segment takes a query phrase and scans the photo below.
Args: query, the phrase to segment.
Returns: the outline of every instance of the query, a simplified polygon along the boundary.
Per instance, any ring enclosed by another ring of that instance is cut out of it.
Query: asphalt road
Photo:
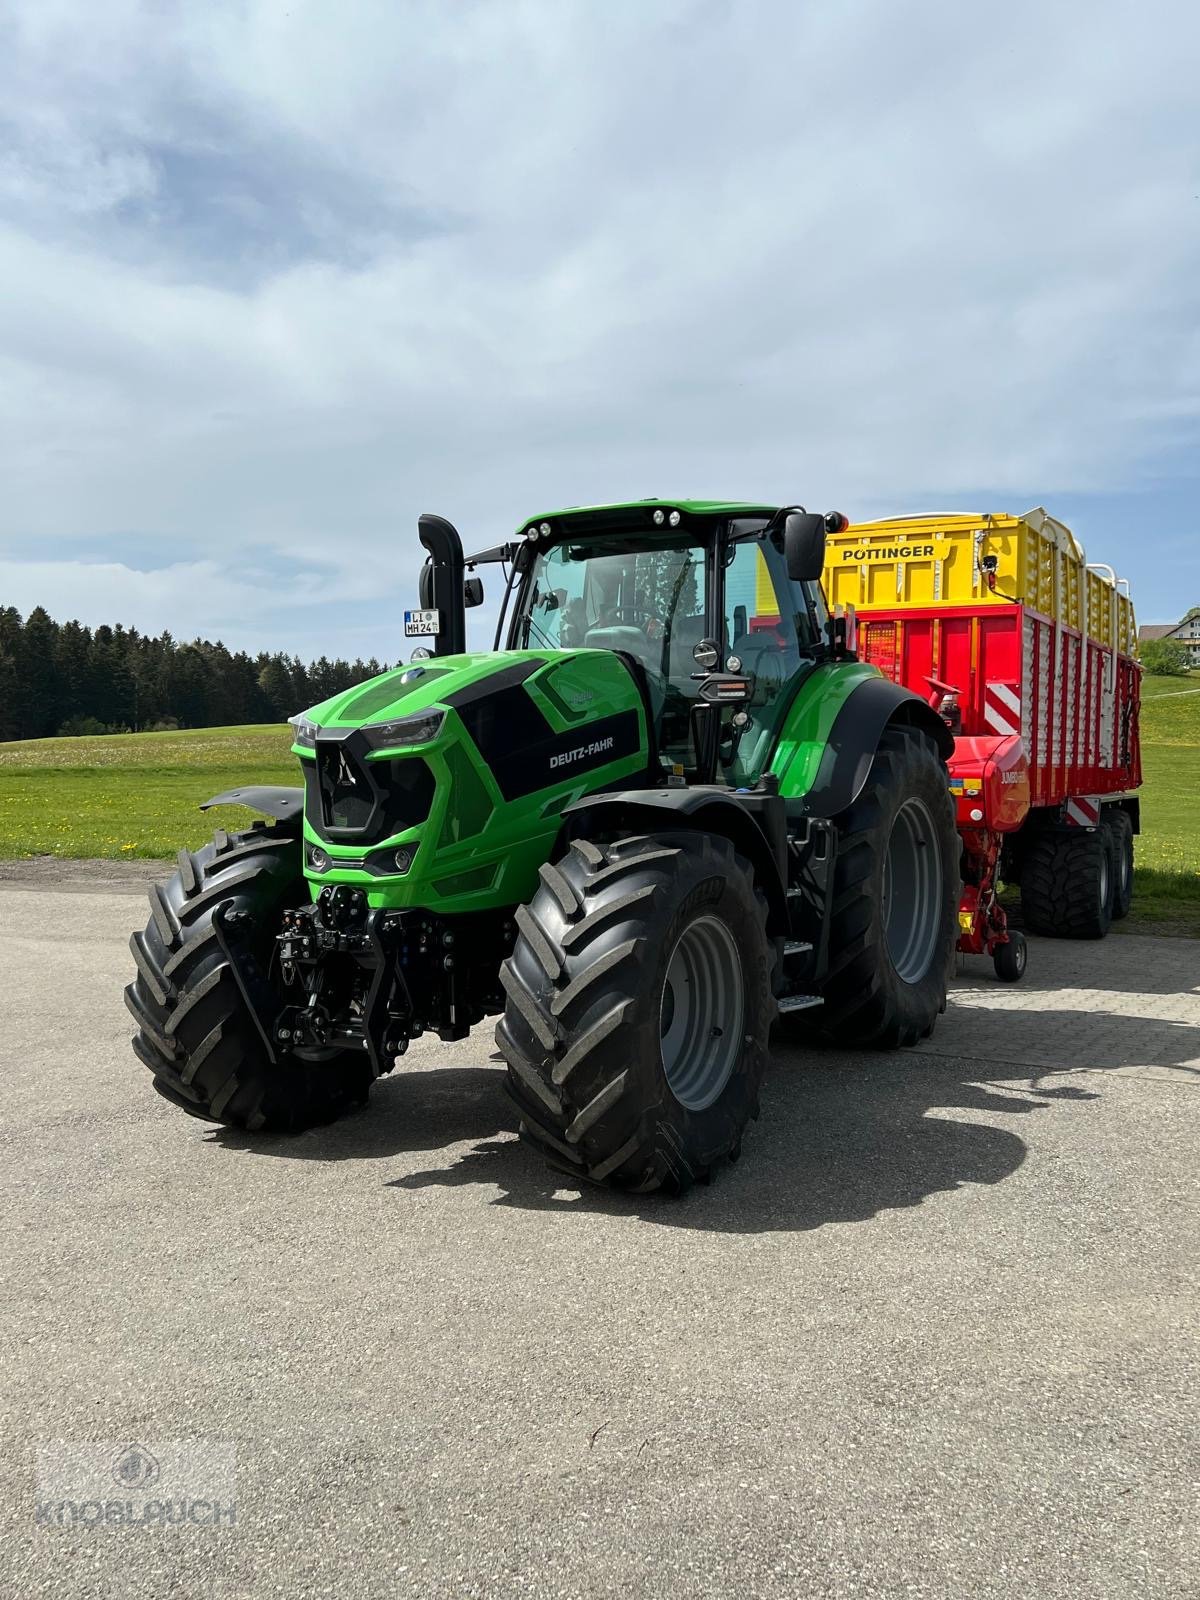
[[[1197,1112],[1200,1108],[1200,942],[1129,937],[1084,947],[1033,941],[1026,984],[1002,989],[982,964],[960,983],[928,1049],[887,1057],[780,1054],[741,1163],[679,1203],[562,1190],[514,1134],[487,1033],[458,1046],[418,1045],[363,1114],[292,1141],[251,1139],[190,1121],[157,1097],[129,1048],[127,937],[145,903],[115,883],[88,894],[42,884],[0,887],[0,1003],[4,1140],[3,1365],[3,1593],[24,1596],[699,1596],[1174,1597],[1197,1591]],[[47,1449],[90,1439],[162,1449],[176,1439],[236,1450],[236,1526],[38,1526]]]

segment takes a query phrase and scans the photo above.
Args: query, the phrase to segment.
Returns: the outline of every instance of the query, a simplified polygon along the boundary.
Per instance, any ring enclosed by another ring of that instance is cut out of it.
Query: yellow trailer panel
[[[859,523],[828,540],[824,581],[829,606],[850,604],[861,610],[897,610],[944,606],[985,606],[1016,601],[1124,653],[1133,655],[1137,634],[1132,602],[1109,566],[1088,566],[1084,549],[1065,525],[1038,508],[1021,515],[955,514],[907,517]],[[994,566],[994,588],[989,581],[988,568]]]

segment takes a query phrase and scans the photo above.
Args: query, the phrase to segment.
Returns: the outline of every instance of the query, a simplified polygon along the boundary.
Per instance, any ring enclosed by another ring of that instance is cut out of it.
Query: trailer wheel
[[[1015,983],[1023,977],[1027,963],[1027,944],[1023,934],[1017,930],[1009,933],[1007,942],[996,947],[993,956],[994,971],[998,979],[1004,982]]]
[[[1023,860],[1020,880],[1022,913],[1027,930],[1036,934],[1058,938],[1099,939],[1108,933],[1113,914],[1115,877],[1112,835],[1106,827],[1041,832],[1030,844]]]
[[[1127,916],[1132,902],[1134,874],[1133,827],[1128,813],[1119,806],[1107,807],[1104,814],[1104,826],[1110,831],[1114,870],[1112,918],[1118,920]]]
[[[179,868],[167,883],[150,888],[152,916],[143,933],[134,932],[129,943],[138,971],[124,996],[139,1029],[133,1040],[134,1053],[153,1074],[156,1091],[181,1109],[202,1120],[258,1131],[295,1132],[331,1120],[366,1099],[372,1073],[364,1058],[343,1050],[292,1052],[272,1063],[216,935],[212,916],[219,905],[247,916],[252,924],[256,959],[266,974],[282,911],[306,899],[300,841],[259,823],[241,835],[218,832],[213,842],[197,851],[180,851]]]
[[[724,1157],[736,1157],[745,1127],[756,1112],[775,1006],[771,991],[765,899],[755,885],[752,868],[723,836],[679,831],[624,839],[604,845],[576,840],[562,859],[541,869],[541,883],[531,903],[517,912],[518,940],[500,975],[509,999],[495,1036],[508,1065],[508,1090],[520,1113],[522,1136],[571,1178],[638,1192],[660,1189],[682,1193]]]
[[[832,894],[828,976],[823,987],[824,1007],[784,1018],[780,1029],[787,1037],[884,1048],[911,1045],[930,1034],[944,1006],[956,948],[960,850],[946,768],[931,738],[916,729],[894,726],[884,731],[865,785],[854,803],[838,817],[839,839]]]

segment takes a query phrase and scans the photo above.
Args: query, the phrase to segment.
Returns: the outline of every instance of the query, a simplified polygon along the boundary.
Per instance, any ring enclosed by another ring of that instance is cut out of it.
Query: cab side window
[[[801,665],[799,623],[807,629],[801,590],[788,579],[783,556],[769,540],[755,537],[730,545],[726,569],[725,631],[728,654],[738,659],[743,673],[751,679],[750,726],[741,734],[726,774],[736,785],[756,781],[770,758],[775,730],[786,708],[790,686]]]

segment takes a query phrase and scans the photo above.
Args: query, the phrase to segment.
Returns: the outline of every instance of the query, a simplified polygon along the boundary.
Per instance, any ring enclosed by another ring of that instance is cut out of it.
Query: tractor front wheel
[[[242,834],[217,833],[213,842],[197,851],[180,851],[178,869],[168,882],[150,889],[152,916],[144,932],[133,934],[130,947],[138,970],[124,997],[139,1029],[132,1043],[135,1054],[152,1073],[157,1092],[184,1111],[203,1120],[256,1131],[295,1132],[330,1120],[366,1099],[373,1072],[358,1054],[339,1050],[280,1053],[272,1063],[222,946],[213,919],[219,906],[244,918],[263,985],[270,992],[272,953],[283,910],[307,899],[299,841],[261,823]]]
[[[561,860],[541,868],[541,883],[531,904],[517,911],[518,941],[500,976],[508,998],[496,1039],[508,1065],[508,1089],[521,1114],[521,1134],[557,1167],[575,1178],[638,1192],[660,1189],[681,1193],[723,1158],[737,1156],[746,1124],[756,1113],[775,1007],[771,992],[765,899],[755,885],[753,870],[725,837],[681,832],[628,838],[604,845],[576,840]]]

